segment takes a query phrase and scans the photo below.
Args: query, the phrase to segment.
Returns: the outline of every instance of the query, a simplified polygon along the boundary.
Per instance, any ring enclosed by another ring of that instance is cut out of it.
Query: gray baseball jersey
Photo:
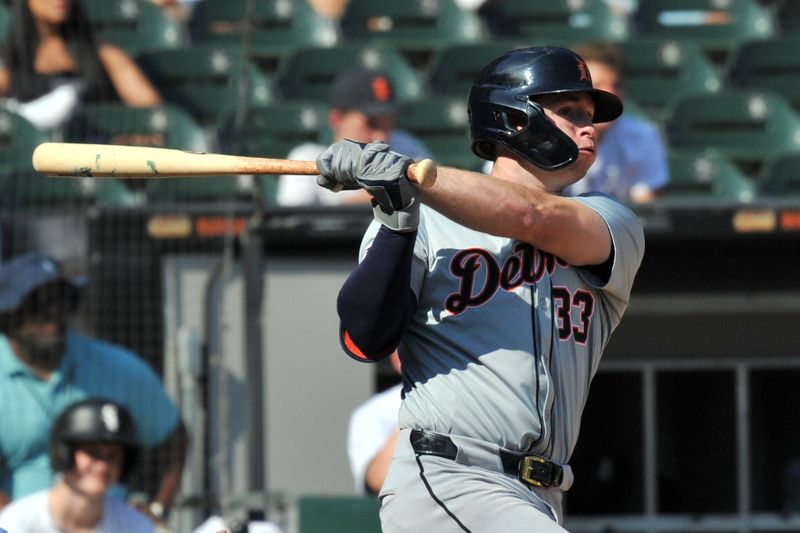
[[[540,454],[557,463],[567,463],[576,443],[581,414],[603,350],[627,306],[631,287],[645,249],[641,224],[628,208],[605,196],[589,195],[573,198],[597,212],[610,228],[615,254],[610,279],[605,283],[587,270],[574,267],[526,243],[477,232],[456,223],[423,205],[411,280],[419,304],[399,349],[406,388],[398,420],[401,428],[423,429],[452,436],[457,441],[460,436],[507,450]],[[551,507],[557,520],[561,519],[560,500],[566,487],[534,490]],[[370,227],[362,244],[362,259],[378,228],[377,222]]]

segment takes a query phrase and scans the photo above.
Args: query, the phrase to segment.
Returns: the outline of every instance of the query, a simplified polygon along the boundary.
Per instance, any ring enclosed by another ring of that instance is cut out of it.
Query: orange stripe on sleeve
[[[361,360],[368,361],[372,360],[364,354],[358,347],[351,338],[348,331],[344,329],[343,336],[343,342],[346,349],[351,355]]]

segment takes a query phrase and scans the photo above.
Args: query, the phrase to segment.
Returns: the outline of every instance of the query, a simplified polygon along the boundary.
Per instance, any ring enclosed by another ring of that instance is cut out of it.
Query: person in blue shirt
[[[48,437],[53,420],[68,406],[90,396],[104,397],[117,402],[129,410],[138,428],[142,445],[155,453],[158,479],[151,502],[141,507],[155,522],[162,520],[178,489],[188,445],[187,432],[178,412],[153,369],[137,355],[121,347],[83,335],[72,325],[83,284],[67,277],[53,258],[37,253],[28,253],[11,259],[0,267],[0,508],[10,501],[50,487],[54,477],[48,455]]]
[[[637,113],[626,112],[618,120],[597,125],[598,153],[596,161],[583,178],[564,191],[566,195],[575,195],[591,191],[602,192],[626,203],[645,203],[655,200],[660,192],[668,183],[669,173],[666,145],[658,125]],[[613,43],[594,42],[575,47],[575,51],[584,59],[590,71],[594,87],[615,94],[624,100],[624,56]]]

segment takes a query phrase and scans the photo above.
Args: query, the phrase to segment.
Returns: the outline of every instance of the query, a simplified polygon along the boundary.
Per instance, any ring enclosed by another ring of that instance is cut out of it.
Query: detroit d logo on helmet
[[[120,427],[119,414],[116,406],[110,404],[106,404],[102,406],[100,413],[100,417],[103,424],[108,431],[112,433],[116,433]]]

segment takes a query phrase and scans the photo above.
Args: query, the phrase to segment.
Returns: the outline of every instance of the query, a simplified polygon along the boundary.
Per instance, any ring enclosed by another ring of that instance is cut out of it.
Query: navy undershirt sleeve
[[[362,355],[361,359],[378,360],[390,354],[398,346],[417,304],[416,298],[410,287],[411,270],[416,232],[397,233],[381,226],[365,257],[349,276],[340,290],[337,302],[337,309],[341,323],[343,348],[353,356],[353,344]]]

